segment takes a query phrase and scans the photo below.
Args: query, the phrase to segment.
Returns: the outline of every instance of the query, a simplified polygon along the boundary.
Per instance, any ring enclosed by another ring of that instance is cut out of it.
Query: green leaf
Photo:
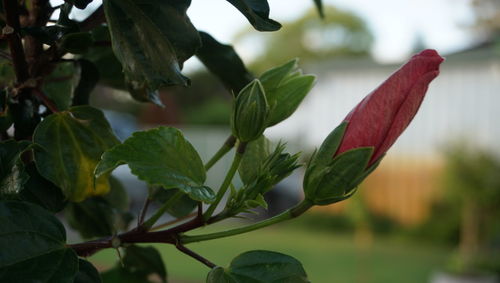
[[[324,12],[322,0],[314,0],[314,2],[317,8],[319,14],[321,18],[324,18],[325,17]]]
[[[129,202],[127,193],[119,181],[115,178],[111,176],[109,179],[111,188],[108,194],[98,197],[89,198],[82,202],[76,203],[70,203],[65,211],[66,218],[70,226],[79,232],[83,238],[88,238],[111,235],[119,230],[126,230],[133,217],[128,211],[129,206]]]
[[[86,199],[82,202],[74,203],[69,203],[65,210],[65,217],[71,227],[77,231],[84,238],[89,239],[87,238],[110,236],[114,234],[115,230],[115,217],[113,209],[110,204],[101,197],[94,197]]]
[[[89,262],[85,260],[81,259],[79,259],[79,270],[75,278],[74,283],[101,283],[102,281],[100,277],[99,273],[95,267]]]
[[[146,278],[152,274],[157,274],[163,282],[166,282],[167,272],[164,264],[160,254],[157,249],[151,246],[147,247],[131,246],[126,249],[126,254],[123,259],[123,263],[125,267],[133,273],[137,274]]]
[[[24,165],[20,157],[23,152],[29,147],[29,143],[23,143],[12,140],[8,140],[0,143],[0,197],[11,195],[11,196],[19,193],[29,177],[25,171]]]
[[[233,259],[230,265],[226,270],[221,267],[216,267],[208,274],[207,283],[216,283],[225,282],[232,283],[267,282],[271,283],[286,282],[292,282],[296,283],[303,282],[309,282],[307,275],[301,263],[293,257],[281,253],[259,250],[242,253]]]
[[[72,201],[81,201],[90,196],[106,194],[110,189],[107,175],[95,180],[93,172],[104,151],[119,143],[118,139],[114,135],[102,112],[89,106],[77,106],[66,111],[53,114],[45,118],[37,127],[34,134],[34,142],[40,145],[43,149],[35,151],[35,161],[40,174],[61,188],[66,197]]]
[[[122,64],[128,86],[132,94],[146,101],[159,101],[156,92],[161,86],[178,85],[188,85],[188,80],[180,72],[183,62],[193,55],[200,44],[200,39],[197,31],[185,13],[191,1],[185,0],[177,1],[127,0],[106,0],[104,6],[108,25],[110,30],[114,51],[118,59]]]
[[[161,127],[150,130],[136,133],[122,144],[116,146],[104,154],[95,171],[96,178],[113,170],[118,166],[122,164],[128,164],[133,174],[137,176],[151,185],[157,185],[169,189],[177,188],[186,193],[193,199],[206,202],[211,202],[214,197],[214,193],[208,188],[202,185],[206,178],[205,170],[200,157],[192,145],[187,141],[179,130],[169,127]]]
[[[256,30],[263,31],[275,31],[281,29],[281,24],[269,18],[270,9],[267,0],[226,0],[229,2],[239,10],[248,20]]]
[[[157,275],[162,282],[167,282],[167,274],[166,269],[160,254],[154,247],[149,247],[129,246],[131,247],[126,248],[126,253],[123,259],[123,266],[120,265],[102,274],[103,282],[110,283],[145,283],[152,282],[147,279],[152,275]]]
[[[270,112],[267,121],[268,127],[275,125],[292,115],[309,92],[315,83],[315,76],[309,75],[303,75],[297,64],[298,60],[294,59],[282,65],[266,71],[260,78],[260,79],[265,90],[270,108]]]
[[[39,282],[62,283],[72,283],[78,268],[78,259],[74,251],[65,246],[66,238],[64,227],[53,215],[36,205],[23,202],[11,201],[2,201],[0,205],[0,223],[2,223],[2,231],[0,238],[1,255],[0,260],[0,282]]]
[[[166,209],[169,214],[175,217],[180,218],[185,216],[191,213],[197,205],[198,202],[191,198],[187,194],[183,194],[182,196],[173,202],[171,206]],[[178,189],[172,189],[166,190],[160,187],[161,188],[157,188],[153,194],[152,198],[156,201],[163,205],[173,198],[179,191]]]
[[[100,73],[98,69],[95,64],[88,60],[84,59],[78,59],[78,63],[80,70],[79,82],[74,90],[72,105],[76,106],[81,105],[85,105],[89,104],[89,98],[92,91],[98,83],[100,77]]]
[[[61,211],[65,206],[67,202],[64,195],[61,190],[51,182],[42,177],[39,173],[34,163],[30,163],[30,164],[26,166],[26,171],[29,176],[29,178],[19,195],[21,200],[33,203],[39,205],[47,210],[55,213]]]
[[[62,37],[61,42],[60,48],[70,53],[77,54],[82,54],[86,52],[90,48],[93,43],[92,37],[91,33],[87,32],[77,32],[73,33],[69,33]]]
[[[83,58],[92,62],[97,68],[99,76],[99,82],[114,88],[122,89],[126,89],[125,80],[121,64],[116,57],[110,44],[111,40],[108,27],[106,26],[100,26],[91,30],[92,38],[95,43],[83,57]],[[83,68],[82,70],[82,77],[85,76]]]
[[[52,72],[45,80],[46,83],[43,86],[43,91],[47,97],[51,99],[55,104],[58,110],[67,110],[71,105],[75,88],[80,78],[80,71],[73,62],[65,62],[61,63],[58,63],[55,68]]]
[[[197,50],[196,55],[205,66],[224,83],[225,86],[231,90],[234,94],[238,94],[242,89],[254,79],[254,77],[246,68],[243,62],[231,45],[226,45],[219,42],[207,33],[200,31],[200,35],[202,43],[202,47]]]
[[[263,162],[270,154],[270,141],[263,135],[258,139],[249,143],[246,149],[238,169],[239,174],[244,184],[248,184],[254,181],[257,176],[259,172],[259,168]]]

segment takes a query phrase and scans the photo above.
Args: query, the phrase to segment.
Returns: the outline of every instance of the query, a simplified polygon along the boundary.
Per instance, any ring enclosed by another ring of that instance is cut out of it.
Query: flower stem
[[[227,139],[221,147],[214,155],[205,165],[205,170],[207,171],[215,164],[226,154],[233,148],[236,142],[236,138],[232,134],[231,136],[227,138]]]
[[[181,198],[184,193],[184,192],[180,191],[176,193],[167,201],[155,212],[153,216],[151,216],[148,220],[143,223],[142,228],[146,230],[152,229],[151,228],[156,222],[165,212],[168,208],[172,206],[172,204],[179,200],[179,198]]]
[[[292,208],[287,210],[280,214],[268,219],[246,226],[225,231],[207,234],[201,235],[192,236],[184,235],[180,236],[180,242],[184,244],[209,240],[232,236],[252,231],[287,220],[294,218],[300,215],[309,209],[312,205],[308,200],[304,200],[296,206]]]
[[[219,204],[230,185],[235,174],[238,168],[240,163],[246,147],[246,143],[240,143],[234,157],[233,161],[229,170],[224,180],[217,193],[215,201],[211,204],[203,216],[205,221],[211,217],[217,206]]]

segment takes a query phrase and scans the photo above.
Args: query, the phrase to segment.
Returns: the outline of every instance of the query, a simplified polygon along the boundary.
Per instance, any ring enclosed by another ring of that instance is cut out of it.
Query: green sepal
[[[316,81],[316,77],[312,75],[303,75],[301,70],[298,67],[298,59],[294,59],[280,66],[271,69],[262,74],[260,78],[259,78],[264,88],[269,106],[269,114],[267,120],[267,128],[277,124],[286,119],[294,113],[300,104],[311,89]]]
[[[264,90],[259,80],[254,80],[244,88],[241,91],[236,98],[233,105],[233,111],[231,121],[232,134],[237,137],[242,142],[248,142],[259,138],[266,128],[266,121],[268,114],[268,104]]]
[[[354,182],[359,179],[359,177],[363,175],[370,159],[373,153],[373,147],[363,147],[349,150],[334,158],[329,165],[320,169],[322,167],[316,167],[317,172],[313,172],[309,178],[307,184],[304,184],[304,191],[306,199],[310,200],[314,205],[325,205],[330,204],[351,195],[351,191],[358,185]]]
[[[216,267],[209,272],[206,283],[219,283],[223,282],[232,283],[263,282],[287,282],[302,283],[311,282],[307,279],[307,275],[301,263],[293,257],[281,253],[261,250],[256,250],[243,253],[233,259],[228,268]]]
[[[200,157],[194,148],[185,138],[179,130],[171,127],[160,127],[146,131],[137,132],[121,144],[114,147],[103,154],[102,159],[98,164],[95,170],[95,177],[98,178],[104,174],[108,174],[118,166],[124,164],[128,164],[132,173],[142,180],[151,185],[161,186],[165,189],[172,189],[177,188],[189,195],[192,199],[209,203],[213,201],[215,196],[214,192],[209,188],[203,185],[206,179],[206,173],[202,161]]]
[[[271,154],[270,147],[270,142],[263,134],[262,136],[248,144],[239,166],[238,171],[240,177],[244,184],[249,184],[254,181],[257,176],[259,172],[259,168],[266,158]]]

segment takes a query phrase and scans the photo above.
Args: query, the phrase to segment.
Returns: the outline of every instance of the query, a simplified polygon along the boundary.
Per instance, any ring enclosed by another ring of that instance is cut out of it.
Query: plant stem
[[[234,157],[233,161],[229,170],[224,180],[217,193],[215,201],[211,204],[203,216],[205,220],[209,219],[211,217],[217,206],[219,204],[230,185],[237,170],[241,161],[243,155],[246,147],[246,143],[240,143]]]
[[[28,80],[29,76],[28,67],[24,51],[24,48],[21,39],[19,35],[20,26],[19,17],[19,5],[18,1],[7,0],[3,0],[3,6],[6,16],[6,25],[3,29],[4,36],[6,36],[8,42],[10,53],[12,57],[12,62],[18,84],[22,84],[24,81]]]
[[[207,259],[198,254],[184,246],[180,243],[179,242],[176,244],[176,248],[180,251],[188,255],[202,263],[212,269],[212,268],[216,267],[216,265]]]
[[[167,227],[172,225],[183,221],[189,218],[191,218],[197,216],[197,213],[195,212],[180,218],[175,219],[171,221],[161,224],[151,228],[150,231],[156,231]]]
[[[225,231],[207,234],[201,235],[192,236],[184,235],[180,236],[180,242],[184,244],[209,240],[232,236],[252,231],[274,224],[297,217],[309,209],[312,205],[309,201],[305,200],[296,206],[292,208],[287,210],[280,214],[268,219],[246,226]]]
[[[214,155],[205,165],[205,170],[207,171],[215,164],[227,153],[233,148],[236,142],[236,138],[232,134],[231,136],[227,138],[227,139],[221,147]]]
[[[176,193],[167,201],[147,220],[143,223],[142,228],[142,229],[149,230],[156,222],[165,212],[168,208],[172,206],[172,204],[176,202],[177,200],[183,196],[184,192],[180,191]]]
[[[138,221],[137,226],[139,228],[143,226],[146,214],[149,207],[150,201],[151,203],[151,197],[149,192],[148,195],[145,200],[138,217]]]

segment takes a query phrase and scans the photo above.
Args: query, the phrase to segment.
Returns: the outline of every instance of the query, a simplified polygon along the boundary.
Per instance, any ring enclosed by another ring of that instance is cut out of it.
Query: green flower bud
[[[236,98],[234,103],[232,116],[231,120],[231,124],[233,135],[237,137],[242,142],[248,142],[256,139],[260,137],[266,128],[266,121],[268,114],[268,105],[264,90],[259,80],[254,80],[243,89]]]

